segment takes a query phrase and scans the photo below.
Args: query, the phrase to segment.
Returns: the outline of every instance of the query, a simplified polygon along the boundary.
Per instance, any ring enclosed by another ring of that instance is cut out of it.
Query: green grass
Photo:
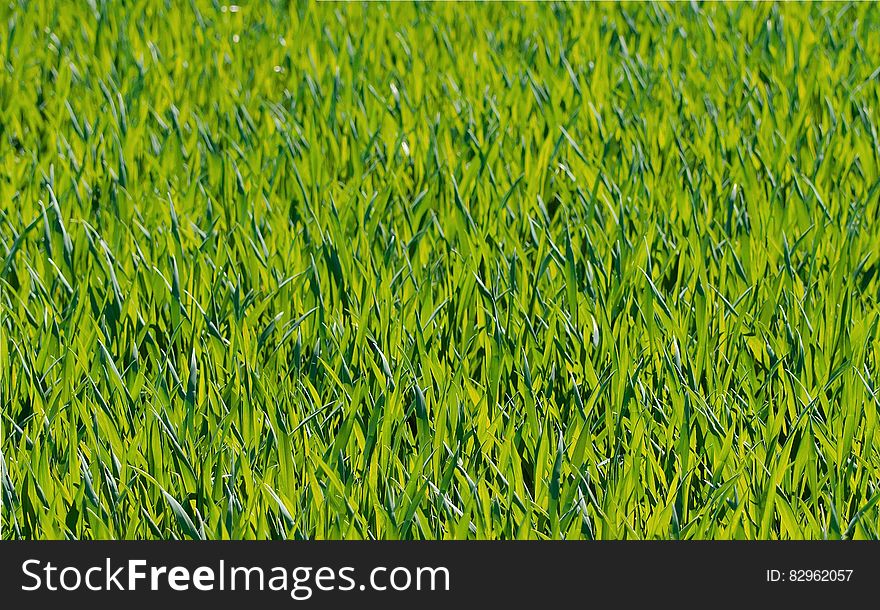
[[[208,2],[13,2],[0,6],[0,381],[3,538],[878,538],[880,534],[880,398],[877,394],[880,351],[880,9],[876,4],[782,5],[317,4],[224,6]]]

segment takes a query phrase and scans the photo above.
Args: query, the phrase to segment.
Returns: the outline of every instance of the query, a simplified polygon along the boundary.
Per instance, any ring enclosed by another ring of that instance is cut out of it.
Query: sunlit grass
[[[0,6],[0,374],[3,538],[877,538],[880,525],[878,373],[880,268],[880,11],[876,4],[320,4],[223,6],[207,2],[15,2]]]

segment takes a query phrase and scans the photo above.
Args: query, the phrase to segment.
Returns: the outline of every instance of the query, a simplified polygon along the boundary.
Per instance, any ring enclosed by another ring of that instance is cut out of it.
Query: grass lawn
[[[489,539],[526,538],[880,538],[880,304],[880,6],[873,4],[524,4],[207,2],[11,0],[0,5],[0,419],[2,426],[2,538],[205,538]]]

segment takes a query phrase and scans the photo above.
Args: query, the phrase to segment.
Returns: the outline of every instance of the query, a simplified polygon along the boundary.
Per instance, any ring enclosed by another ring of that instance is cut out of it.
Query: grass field
[[[880,329],[880,8],[875,4],[318,4],[221,6],[215,2],[13,2],[0,6],[0,372],[3,538],[606,538],[878,538],[880,534]]]

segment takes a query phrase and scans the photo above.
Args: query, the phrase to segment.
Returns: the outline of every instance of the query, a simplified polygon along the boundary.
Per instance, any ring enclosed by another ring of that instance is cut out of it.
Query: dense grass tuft
[[[880,304],[880,8],[875,4],[746,5],[320,4],[222,6],[209,2],[13,2],[0,6],[0,374],[3,538],[879,538],[878,365]]]

